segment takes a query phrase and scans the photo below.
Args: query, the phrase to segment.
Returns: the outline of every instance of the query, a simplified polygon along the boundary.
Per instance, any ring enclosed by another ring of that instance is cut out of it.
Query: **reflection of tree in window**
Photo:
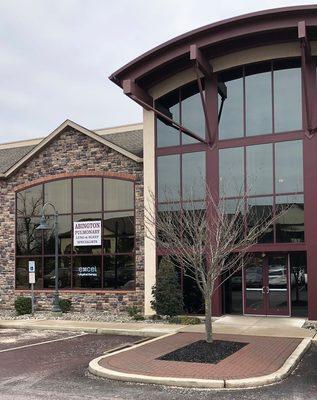
[[[49,201],[56,206],[59,213],[58,225],[59,231],[59,241],[58,252],[60,259],[60,288],[105,288],[105,281],[101,280],[106,268],[103,262],[106,254],[113,253],[118,255],[117,259],[119,271],[132,270],[129,274],[120,272],[121,280],[116,286],[134,288],[135,271],[134,250],[135,237],[134,228],[134,182],[121,179],[94,177],[76,178],[58,180],[38,185],[17,193],[16,200],[17,219],[16,234],[17,259],[16,264],[16,285],[21,289],[29,287],[27,277],[27,264],[29,259],[35,259],[37,263],[37,289],[51,288],[54,275],[53,267],[54,263],[55,242],[53,225],[51,216],[47,214],[47,221],[50,229],[43,233],[35,229],[38,224],[43,203]],[[103,242],[98,246],[73,246],[72,239],[73,223],[79,221],[93,221],[102,221],[104,227]]]
[[[134,213],[129,211],[125,212],[119,212],[107,213],[105,214],[104,223],[105,253],[120,253],[129,252],[133,251],[134,247]]]
[[[262,221],[266,221],[272,218],[273,210],[273,199],[270,197],[260,197],[256,198],[248,198],[248,206],[247,223],[249,228],[256,226]],[[272,224],[263,235],[259,238],[259,242],[263,243],[268,242],[273,242],[274,238],[274,228]]]
[[[41,233],[35,229],[39,223],[39,214],[43,201],[41,186],[40,187],[36,187],[32,190],[28,189],[22,192],[18,193],[17,198],[17,254],[39,254],[41,251]]]

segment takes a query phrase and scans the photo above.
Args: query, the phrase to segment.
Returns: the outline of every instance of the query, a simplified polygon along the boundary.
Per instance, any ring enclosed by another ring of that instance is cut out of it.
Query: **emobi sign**
[[[83,221],[81,222],[74,222],[74,246],[101,246],[101,221]]]

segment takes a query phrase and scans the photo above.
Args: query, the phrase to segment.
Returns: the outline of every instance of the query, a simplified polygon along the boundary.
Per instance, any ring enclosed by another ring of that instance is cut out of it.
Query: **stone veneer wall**
[[[135,305],[143,309],[144,295],[144,275],[143,202],[143,165],[132,160],[127,157],[73,129],[68,127],[56,138],[9,178],[4,180],[0,180],[0,309],[12,308],[17,295],[29,294],[29,291],[15,290],[15,191],[22,185],[32,185],[33,181],[45,180],[49,176],[64,174],[68,176],[86,174],[99,174],[116,173],[122,176],[135,176],[135,192],[136,247],[135,251],[136,259],[136,291],[114,292],[98,290],[92,291],[61,291],[61,297],[71,299],[75,310],[80,311],[97,309],[98,310],[110,310],[114,312],[120,312],[128,306]],[[39,289],[36,293],[37,309],[49,309],[52,304],[52,292]]]

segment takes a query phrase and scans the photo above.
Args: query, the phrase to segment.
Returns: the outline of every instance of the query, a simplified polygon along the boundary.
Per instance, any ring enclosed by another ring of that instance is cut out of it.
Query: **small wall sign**
[[[29,272],[29,284],[35,284],[35,272]]]
[[[80,222],[74,222],[74,246],[101,246],[101,234],[102,232],[101,221],[84,221]]]
[[[29,261],[28,264],[29,269],[29,273],[35,273],[35,261]]]

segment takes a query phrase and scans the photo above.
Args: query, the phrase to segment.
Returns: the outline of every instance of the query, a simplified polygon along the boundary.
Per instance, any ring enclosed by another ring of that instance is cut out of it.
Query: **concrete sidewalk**
[[[40,330],[45,329],[68,331],[77,331],[91,333],[116,334],[123,335],[131,335],[151,337],[157,337],[166,334],[179,332],[204,333],[204,324],[187,326],[158,323],[137,322],[121,323],[113,323],[89,321],[47,320],[26,319],[24,320],[0,320],[0,328],[11,328],[34,329]],[[316,334],[315,330],[310,330],[302,328],[305,320],[297,318],[287,318],[231,316],[222,316],[213,323],[214,333],[221,334],[249,335],[258,336],[300,338],[313,338]]]
[[[301,327],[305,324],[305,319],[301,318],[285,318],[250,316],[223,316],[216,320],[213,325],[214,333],[221,334],[249,335],[256,336],[278,337],[297,338],[312,338],[316,335],[316,330],[309,330]],[[204,325],[194,325],[192,326],[187,326],[178,330],[181,332],[195,332],[200,333],[204,332]]]

